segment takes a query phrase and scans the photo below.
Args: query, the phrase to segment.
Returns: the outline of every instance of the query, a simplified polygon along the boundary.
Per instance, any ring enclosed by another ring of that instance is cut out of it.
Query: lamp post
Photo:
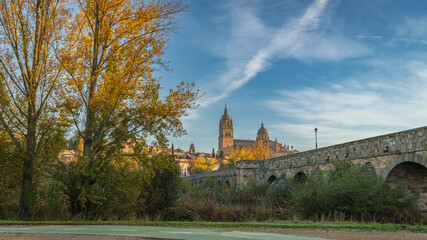
[[[317,134],[318,128],[316,128],[314,129],[315,133],[315,148],[317,149],[318,148],[317,143]]]

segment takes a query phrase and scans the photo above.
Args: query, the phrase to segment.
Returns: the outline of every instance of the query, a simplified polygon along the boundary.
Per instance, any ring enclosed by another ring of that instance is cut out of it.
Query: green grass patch
[[[5,220],[0,222],[0,225],[122,225],[145,226],[187,227],[210,228],[225,228],[238,229],[259,230],[288,229],[317,230],[350,231],[360,231],[364,232],[369,231],[377,231],[384,232],[403,231],[412,232],[427,233],[427,225],[421,225],[390,224],[370,223],[365,223],[345,222],[341,223],[317,222],[288,222],[290,221],[282,222],[177,222],[155,221],[9,221]]]

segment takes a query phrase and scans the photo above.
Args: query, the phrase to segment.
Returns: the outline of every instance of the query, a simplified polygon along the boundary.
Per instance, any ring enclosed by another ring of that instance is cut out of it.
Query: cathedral
[[[233,151],[238,150],[244,148],[251,147],[261,140],[263,143],[264,147],[271,157],[276,157],[296,153],[299,151],[293,149],[293,147],[289,148],[289,145],[278,143],[277,139],[273,141],[269,139],[269,134],[263,123],[261,123],[261,127],[257,133],[256,140],[252,140],[234,139],[233,134],[233,122],[231,118],[228,114],[227,108],[225,105],[224,113],[219,123],[218,153],[221,157],[221,155],[225,157],[231,155]]]

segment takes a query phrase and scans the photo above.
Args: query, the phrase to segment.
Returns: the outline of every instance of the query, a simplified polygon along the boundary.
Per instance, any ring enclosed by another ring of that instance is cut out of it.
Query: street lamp
[[[315,144],[316,150],[318,148],[317,143],[317,134],[318,128],[316,128],[314,129],[315,133]]]

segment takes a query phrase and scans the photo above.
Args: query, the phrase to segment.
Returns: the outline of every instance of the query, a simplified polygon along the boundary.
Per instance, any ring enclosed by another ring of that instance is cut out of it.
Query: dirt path
[[[281,230],[272,232],[288,235],[333,239],[352,240],[368,239],[379,240],[423,240],[427,239],[427,234],[403,232],[345,232],[323,231],[304,230],[292,231],[279,231]],[[25,234],[21,233],[13,234],[8,234],[0,233],[0,240],[64,240],[78,240],[82,239],[95,240],[135,240],[156,239],[158,238],[147,238],[130,236],[104,235],[81,235],[59,234]]]
[[[56,240],[79,240],[83,239],[92,240],[145,240],[150,238],[146,238],[131,236],[125,236],[103,235],[82,235],[60,234],[30,234],[18,233],[8,234],[0,233],[0,240]]]
[[[420,233],[400,232],[347,232],[325,231],[301,230],[298,231],[289,231],[277,232],[277,233],[293,235],[297,236],[314,237],[330,239],[355,240],[369,239],[376,240],[427,240],[427,234]]]

